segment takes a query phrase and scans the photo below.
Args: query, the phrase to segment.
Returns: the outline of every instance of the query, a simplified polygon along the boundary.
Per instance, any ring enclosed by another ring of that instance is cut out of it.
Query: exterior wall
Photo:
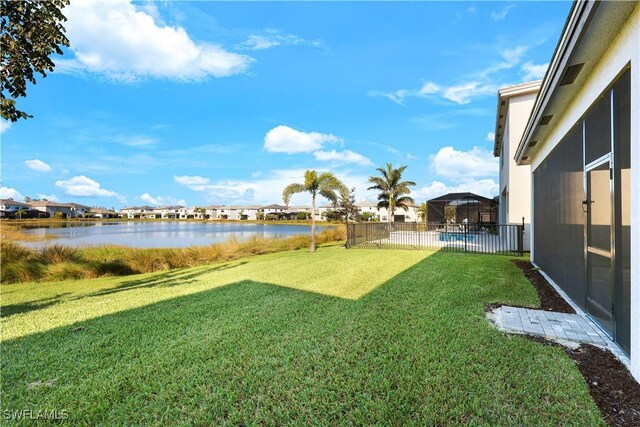
[[[15,204],[8,202],[7,203],[0,205],[0,210],[11,212],[17,211],[20,209],[24,209],[25,211],[31,209],[31,206],[30,206],[26,204]]]
[[[535,171],[570,130],[581,118],[588,109],[616,78],[627,64],[631,64],[631,166],[631,303],[631,355],[630,359],[631,371],[635,378],[640,381],[640,235],[640,166],[640,119],[640,7],[637,6],[624,26],[619,31],[617,37],[609,48],[602,56],[581,88],[566,109],[563,115],[554,120],[554,127],[542,144],[532,161],[532,170]],[[534,252],[534,261],[538,257]]]
[[[506,121],[500,162],[501,166],[500,179],[500,215],[499,224],[521,224],[524,217],[525,231],[523,243],[526,251],[531,249],[531,167],[527,165],[518,165],[514,159],[518,145],[522,136],[528,119],[531,113],[536,98],[537,92],[520,95],[516,95],[508,99],[509,105]]]

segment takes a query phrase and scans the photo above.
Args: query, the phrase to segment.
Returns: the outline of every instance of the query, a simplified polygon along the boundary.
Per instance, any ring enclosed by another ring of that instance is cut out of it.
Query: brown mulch
[[[525,276],[532,284],[535,288],[541,301],[541,310],[575,314],[575,311],[558,293],[547,281],[538,270],[528,261],[515,259],[513,263],[522,270]]]
[[[583,344],[578,348],[574,350],[563,347],[564,351],[575,361],[588,386],[591,395],[609,426],[640,426],[640,383],[636,382],[627,369],[611,352],[588,344]],[[568,313],[576,313],[573,309],[556,291],[530,262],[522,260],[513,260],[537,290],[541,301],[542,310]],[[527,336],[530,339],[550,345],[559,345],[539,337]],[[503,304],[491,304],[488,309],[499,307]]]
[[[575,361],[587,384],[594,400],[608,425],[613,426],[640,426],[640,384],[636,382],[623,364],[610,352],[594,346],[584,344],[575,350],[565,350],[570,357]]]

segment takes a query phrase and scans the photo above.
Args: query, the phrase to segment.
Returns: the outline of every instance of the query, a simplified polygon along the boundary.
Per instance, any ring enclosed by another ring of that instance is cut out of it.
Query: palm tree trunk
[[[316,227],[315,221],[316,201],[316,197],[314,193],[312,196],[312,210],[311,215],[312,219],[311,232],[311,238],[310,249],[309,247],[310,252],[314,252],[316,248],[316,237],[315,233]]]

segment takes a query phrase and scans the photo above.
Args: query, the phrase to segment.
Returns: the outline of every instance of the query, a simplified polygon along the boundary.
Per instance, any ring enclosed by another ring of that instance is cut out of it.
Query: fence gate
[[[520,256],[524,253],[523,242],[524,225],[518,224],[495,225],[463,224],[435,225],[420,223],[353,223],[347,225],[347,248],[411,249],[434,250],[457,252],[496,254],[516,256]]]

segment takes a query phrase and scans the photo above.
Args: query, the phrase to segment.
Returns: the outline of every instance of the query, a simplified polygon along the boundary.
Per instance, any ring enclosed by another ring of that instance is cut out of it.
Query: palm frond
[[[287,186],[283,191],[282,198],[283,196],[283,201],[288,207],[291,197],[295,194],[309,191],[305,185],[297,183],[292,183]]]

